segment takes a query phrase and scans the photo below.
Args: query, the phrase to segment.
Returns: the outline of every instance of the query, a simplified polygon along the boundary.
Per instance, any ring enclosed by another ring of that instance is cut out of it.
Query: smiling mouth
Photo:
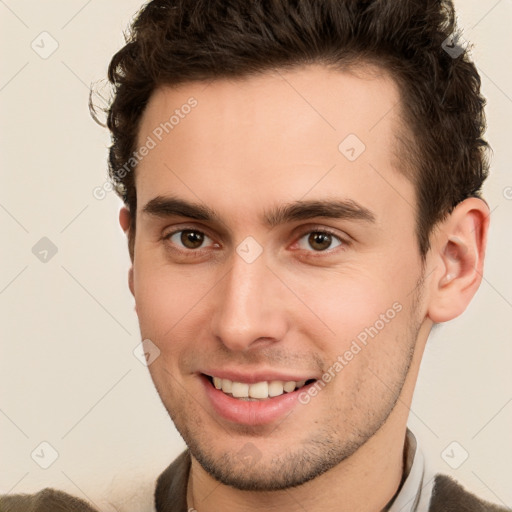
[[[277,397],[287,393],[291,393],[300,389],[316,381],[315,379],[311,379],[303,381],[282,381],[278,380],[270,381],[263,381],[249,384],[211,376],[203,374],[215,389],[221,391],[228,396],[244,401],[258,401],[265,400]]]

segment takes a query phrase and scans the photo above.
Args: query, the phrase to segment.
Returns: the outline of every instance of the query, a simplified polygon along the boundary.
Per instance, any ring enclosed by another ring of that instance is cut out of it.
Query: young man
[[[287,510],[376,512],[505,510],[474,497],[448,476],[426,474],[422,454],[406,424],[423,351],[433,325],[455,318],[465,310],[481,281],[490,210],[479,194],[487,173],[483,104],[477,70],[457,44],[451,1],[246,0],[154,0],[144,7],[135,21],[127,45],[113,57],[108,75],[116,91],[109,113],[111,176],[125,204],[119,220],[128,237],[132,265],[129,276],[152,378],[160,397],[189,448],[159,477],[154,498],[157,512]]]

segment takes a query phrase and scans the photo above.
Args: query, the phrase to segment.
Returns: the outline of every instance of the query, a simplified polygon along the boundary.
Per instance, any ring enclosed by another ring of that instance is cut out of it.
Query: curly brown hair
[[[429,237],[433,227],[450,213],[457,204],[468,197],[480,197],[481,187],[488,174],[487,143],[483,138],[485,128],[484,99],[480,92],[481,80],[476,68],[465,51],[456,51],[458,38],[453,2],[447,0],[152,0],[139,11],[126,38],[126,44],[112,59],[107,74],[115,92],[108,111],[107,123],[113,141],[109,152],[109,175],[115,187],[132,214],[129,236],[130,254],[133,258],[137,199],[133,158],[141,116],[154,90],[160,85],[175,85],[187,82],[242,77],[314,63],[342,69],[362,63],[370,63],[386,70],[399,86],[401,97],[401,113],[404,127],[398,137],[399,170],[414,183],[417,200],[417,235],[420,253],[424,257],[429,249]]]

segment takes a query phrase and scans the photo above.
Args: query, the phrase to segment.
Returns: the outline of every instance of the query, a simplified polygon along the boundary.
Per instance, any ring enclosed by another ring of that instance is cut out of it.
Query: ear
[[[455,318],[464,312],[480,285],[482,277],[490,214],[488,206],[483,200],[476,198],[469,198],[460,203],[446,219],[437,228],[433,237],[429,259],[432,258],[429,265],[434,270],[430,288],[430,301],[427,315],[435,323],[445,322]]]
[[[131,224],[131,216],[130,212],[127,208],[123,206],[119,213],[119,222],[122,229],[125,234],[128,237]],[[128,278],[128,282],[130,291],[134,296],[134,291],[133,268],[133,259],[129,269]]]
[[[125,234],[128,232],[131,224],[131,216],[130,212],[127,207],[123,206],[120,211],[119,214],[119,222],[122,229]]]

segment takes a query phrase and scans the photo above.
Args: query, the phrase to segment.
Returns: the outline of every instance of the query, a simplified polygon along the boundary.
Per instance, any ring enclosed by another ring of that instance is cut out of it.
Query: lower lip
[[[246,401],[234,398],[215,388],[207,377],[201,375],[200,377],[206,393],[216,413],[225,419],[235,423],[250,426],[262,425],[269,424],[287,415],[298,403],[299,394],[307,390],[314,382],[298,390],[265,400]]]

